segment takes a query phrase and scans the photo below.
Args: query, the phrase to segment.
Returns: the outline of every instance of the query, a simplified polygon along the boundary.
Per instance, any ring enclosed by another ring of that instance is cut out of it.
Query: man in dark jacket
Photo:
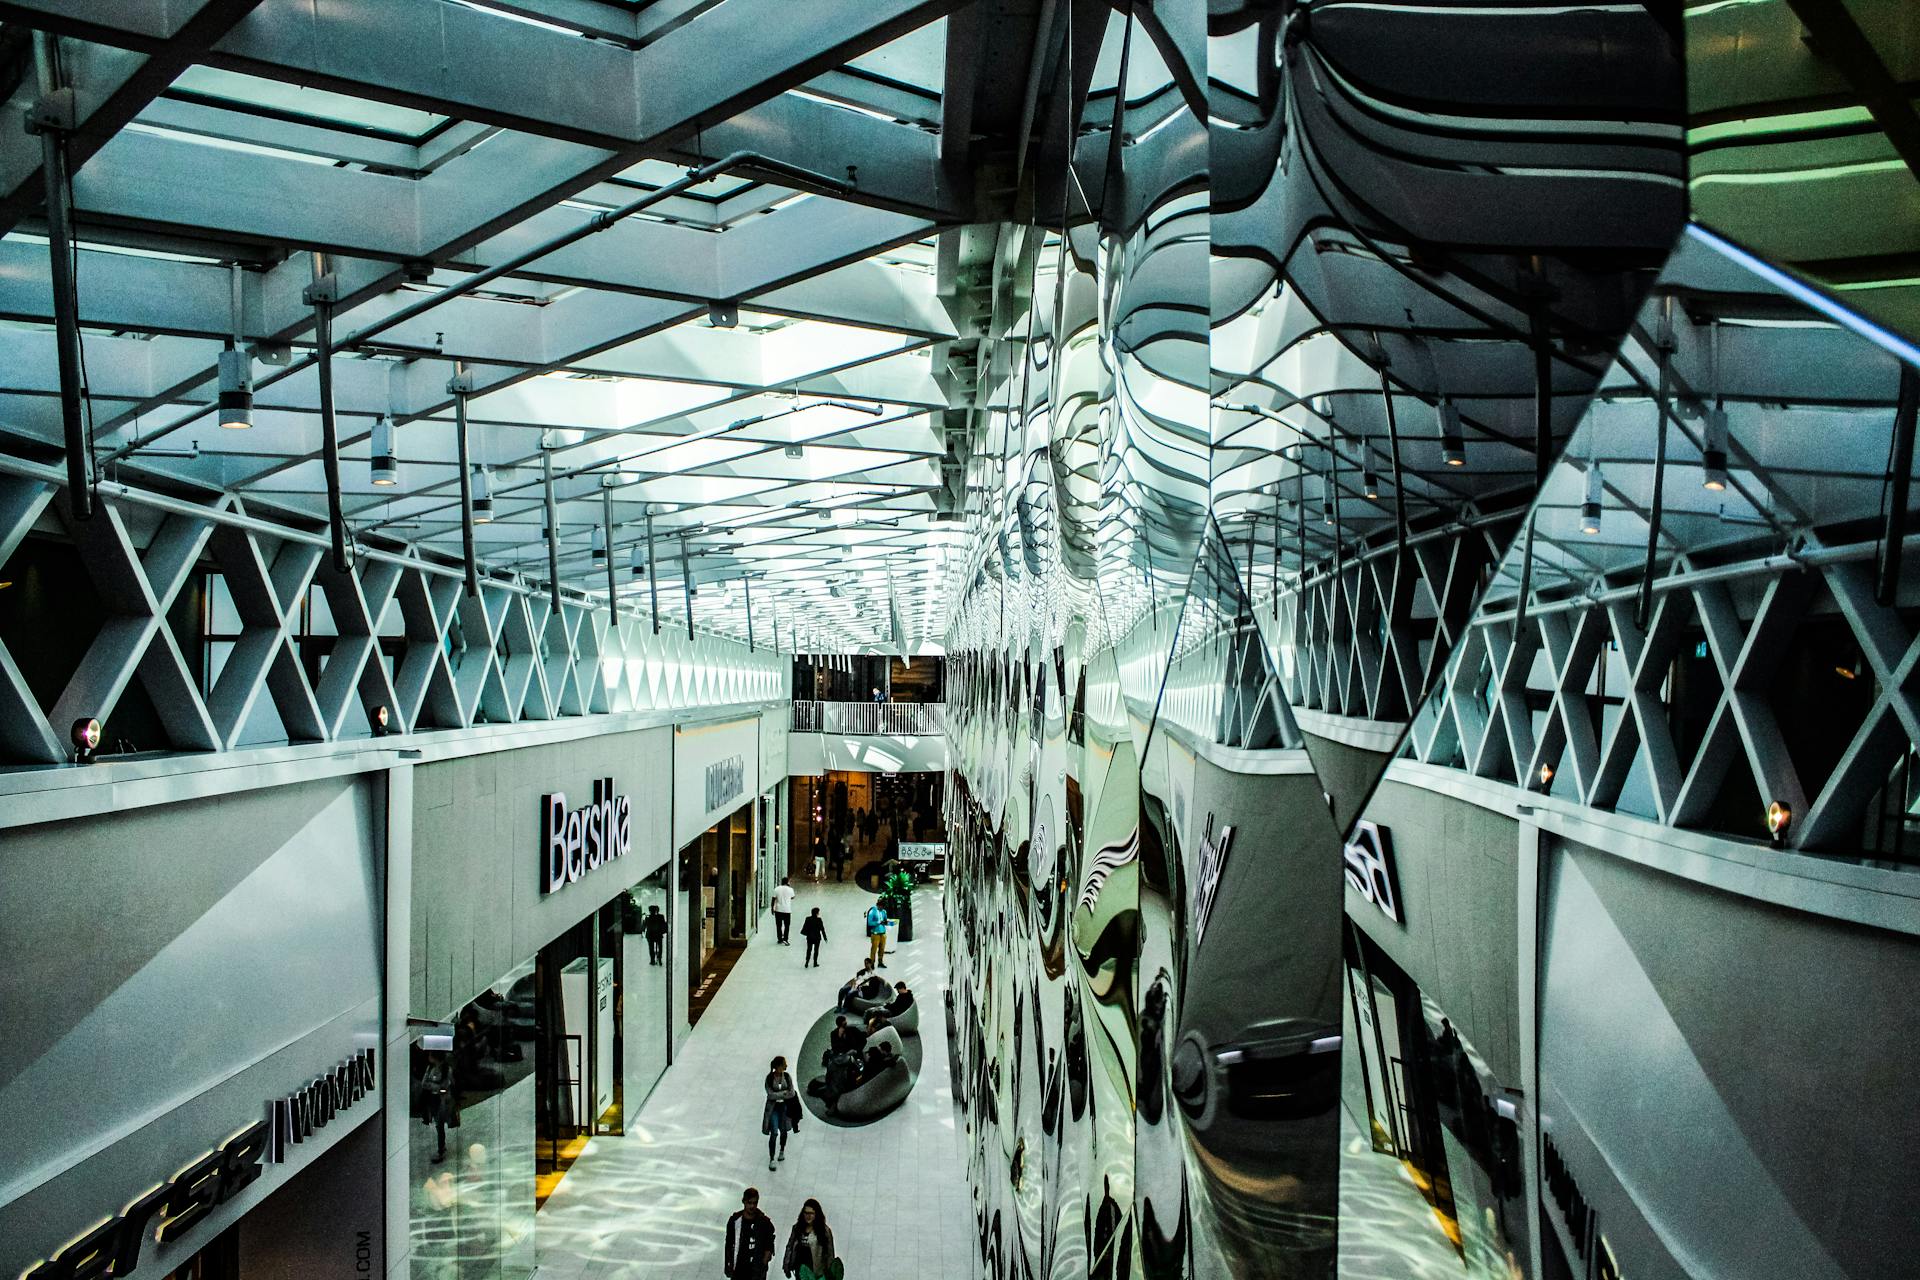
[[[766,1280],[775,1249],[775,1231],[772,1221],[758,1208],[759,1194],[756,1188],[748,1187],[742,1195],[743,1208],[731,1216],[727,1222],[724,1249],[724,1274],[732,1280]]]
[[[801,932],[805,941],[805,951],[803,967],[819,967],[818,957],[821,943],[826,938],[826,932],[819,908],[815,907],[803,922]]]

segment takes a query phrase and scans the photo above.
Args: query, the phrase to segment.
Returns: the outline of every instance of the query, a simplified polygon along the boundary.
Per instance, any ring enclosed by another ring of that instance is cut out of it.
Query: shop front
[[[270,785],[266,772],[238,770],[245,780],[226,794],[185,800],[205,779],[100,789],[99,808],[87,816],[0,829],[7,892],[0,896],[0,1008],[6,1009],[0,1068],[0,1274],[58,1280],[135,1274],[198,1280],[280,1280],[324,1274],[381,1276],[385,1269],[382,990],[386,790],[377,772]]]
[[[674,826],[683,926],[678,936],[684,963],[685,1032],[701,1015],[758,927],[763,894],[770,893],[762,844],[767,827],[761,798],[761,717],[674,728]]]
[[[673,1017],[668,942],[678,921],[669,831],[672,729],[661,727],[427,761],[413,767],[412,960],[409,1001],[408,1175],[414,1276],[523,1278],[534,1271],[535,1214],[594,1135],[619,1134],[668,1065]]]

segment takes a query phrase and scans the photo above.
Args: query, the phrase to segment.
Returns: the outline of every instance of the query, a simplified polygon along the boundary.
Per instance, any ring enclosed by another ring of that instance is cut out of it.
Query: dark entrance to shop
[[[757,925],[757,866],[754,821],[755,803],[749,801],[680,850],[679,863],[688,964],[688,1021],[696,1024],[736,962]]]

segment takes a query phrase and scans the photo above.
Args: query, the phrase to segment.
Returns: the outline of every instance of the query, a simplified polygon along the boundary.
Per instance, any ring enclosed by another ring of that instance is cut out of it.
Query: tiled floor
[[[770,1173],[759,1128],[766,1063],[777,1053],[793,1058],[806,1031],[866,955],[859,918],[873,898],[850,885],[799,883],[791,948],[776,945],[768,919],[624,1137],[596,1138],[537,1217],[538,1280],[663,1280],[720,1275],[723,1225],[748,1184],[760,1188],[762,1209],[774,1219],[781,1245],[804,1197],[822,1201],[852,1280],[963,1277],[972,1247],[970,1198],[950,1087],[944,1013],[944,943],[937,894],[924,888],[916,898],[916,939],[888,956],[888,977],[907,980],[923,1004],[924,1065],[921,1079],[903,1108],[865,1128],[837,1129],[808,1120],[793,1137],[787,1160]],[[818,905],[829,930],[819,969],[803,969],[799,921]]]
[[[1341,1108],[1343,1151],[1340,1167],[1339,1276],[1344,1280],[1456,1280],[1469,1275],[1467,1265],[1446,1237],[1439,1220],[1399,1159],[1374,1152],[1349,1109]]]

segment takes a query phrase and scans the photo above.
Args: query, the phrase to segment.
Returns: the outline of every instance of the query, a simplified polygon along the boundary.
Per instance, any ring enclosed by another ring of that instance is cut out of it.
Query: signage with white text
[[[1389,829],[1370,821],[1362,820],[1356,824],[1353,836],[1346,844],[1344,850],[1345,875],[1349,886],[1396,923],[1403,923]]]
[[[550,793],[541,798],[541,844],[542,894],[555,893],[610,860],[627,854],[631,846],[631,805],[628,796],[615,794],[612,777],[595,780],[591,804],[569,812],[564,793]]]

